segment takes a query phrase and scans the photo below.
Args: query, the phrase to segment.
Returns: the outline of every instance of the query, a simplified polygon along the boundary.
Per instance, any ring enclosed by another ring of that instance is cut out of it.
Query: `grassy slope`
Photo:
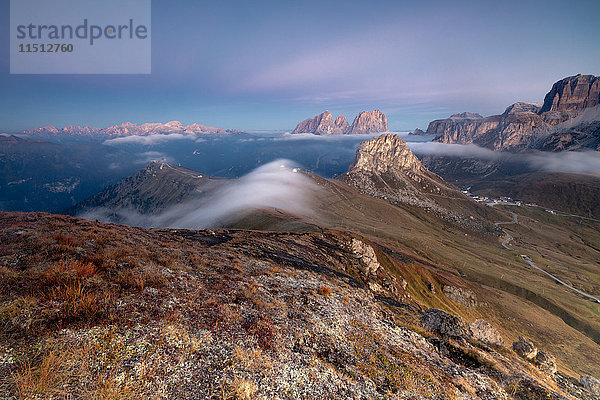
[[[516,251],[506,251],[500,245],[500,238],[459,228],[435,217],[419,208],[406,206],[391,206],[385,201],[358,194],[346,185],[337,181],[318,179],[318,184],[326,190],[315,195],[316,209],[322,210],[316,219],[328,226],[345,230],[357,231],[382,245],[418,258],[416,264],[432,270],[443,281],[456,281],[463,285],[473,285],[482,300],[491,306],[470,309],[449,300],[442,295],[432,296],[416,278],[410,284],[415,289],[410,292],[422,303],[460,313],[468,319],[483,318],[496,322],[508,342],[515,340],[519,334],[527,334],[556,355],[565,371],[600,375],[600,345],[591,339],[600,329],[600,305],[594,304],[556,284],[538,272],[524,268],[526,264],[517,256],[521,252],[531,254],[538,265],[547,265],[535,257],[540,247],[553,248],[555,257],[548,262],[558,260],[571,266],[572,276],[588,276],[585,288],[595,294],[600,288],[599,274],[594,274],[594,265],[600,258],[590,244],[597,243],[598,232],[589,221],[585,227],[575,223],[566,224],[557,217],[548,221],[546,213],[539,214],[536,231],[527,231],[527,224],[507,227],[512,231],[526,229],[516,240]],[[509,221],[511,215],[491,210],[489,216],[493,219]],[[565,311],[576,319],[570,326],[558,317],[565,317]],[[583,334],[572,326],[588,325],[592,330]],[[562,248],[556,248],[556,240],[562,242]],[[459,270],[467,279],[460,279]]]
[[[398,398],[397,393],[408,398],[456,399],[475,394],[484,398],[512,395],[516,398],[557,399],[549,391],[561,391],[547,375],[506,349],[448,341],[453,358],[442,357],[421,335],[394,324],[399,310],[386,308],[367,287],[359,272],[362,264],[348,247],[351,237],[337,232],[300,234],[221,230],[199,231],[157,229],[147,230],[46,214],[0,213],[0,317],[1,327],[0,356],[0,397],[12,392],[19,398],[98,398],[107,399],[178,398],[235,399],[272,398],[274,393],[283,398]],[[434,279],[434,274],[401,260],[379,254],[384,267],[377,271],[385,275],[387,269],[405,274],[412,283],[413,296],[424,289],[417,281],[423,277]]]

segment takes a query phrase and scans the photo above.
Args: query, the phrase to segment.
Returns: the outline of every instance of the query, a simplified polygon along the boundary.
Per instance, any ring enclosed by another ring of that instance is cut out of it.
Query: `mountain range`
[[[318,138],[311,135],[369,134],[388,131],[386,115],[377,110],[360,113],[350,126],[343,115],[334,119],[329,111],[299,123],[293,133],[270,138],[251,135],[223,135],[229,131],[193,124],[128,124],[102,129],[84,127],[40,128],[20,136],[0,136],[2,210],[35,211],[65,210],[60,214],[0,211],[0,377],[0,398],[153,398],[288,399],[307,398],[507,400],[511,399],[594,400],[600,398],[600,216],[600,179],[594,176],[543,172],[525,167],[524,156],[574,155],[597,154],[598,77],[579,75],[557,82],[541,104],[514,103],[503,114],[489,117],[466,112],[429,124],[439,143],[476,144],[496,151],[491,159],[414,154],[401,135],[388,133],[366,138]],[[67,145],[32,138],[53,135],[103,139],[141,136],[145,138]],[[223,164],[208,172],[187,168],[195,158]],[[324,176],[314,173],[325,164],[337,172]],[[285,158],[310,161],[310,171]],[[495,198],[477,199],[474,192]]]
[[[145,229],[44,214],[1,214],[1,267],[10,272],[2,274],[2,302],[14,308],[2,313],[5,330],[16,339],[32,331],[36,339],[69,348],[89,340],[90,352],[80,353],[92,367],[81,372],[93,376],[107,362],[127,379],[137,376],[129,358],[111,357],[112,343],[134,343],[125,351],[152,368],[153,383],[175,398],[183,392],[210,398],[210,381],[233,394],[239,385],[260,398],[298,381],[286,372],[290,367],[296,374],[311,371],[316,380],[288,397],[360,393],[367,398],[393,398],[398,393],[411,393],[416,398],[513,398],[593,399],[594,375],[598,373],[600,326],[589,301],[525,267],[517,256],[528,253],[553,265],[545,267],[565,281],[582,283],[584,291],[595,293],[594,243],[598,234],[594,221],[573,222],[560,216],[514,207],[520,222],[511,229],[513,252],[500,246],[507,234],[493,223],[514,218],[504,211],[478,203],[426,168],[398,135],[387,134],[361,143],[347,172],[337,179],[326,179],[301,170],[279,167],[312,183],[303,188],[312,213],[276,207],[254,207],[208,230],[167,229],[168,225]],[[120,222],[124,211],[150,216],[181,212],[184,219],[208,209],[189,207],[197,201],[239,184],[242,179],[219,179],[162,161],[153,163],[78,205],[71,213],[80,215],[102,208],[107,222]],[[75,282],[96,306],[70,306],[60,290],[44,292],[45,285],[70,285]],[[35,254],[49,254],[42,267],[37,264]],[[32,249],[15,258],[14,248]],[[234,202],[239,199],[220,196],[219,203]],[[25,315],[41,315],[26,325]],[[12,364],[0,364],[0,371],[9,371]],[[66,379],[61,390],[73,390]],[[59,353],[72,363],[75,356]],[[569,376],[584,375],[579,382]]]
[[[425,133],[436,135],[434,140],[442,143],[473,144],[499,151],[517,151],[534,150],[555,151],[589,149],[600,150],[600,77],[589,75],[577,75],[565,78],[555,83],[540,104],[516,103],[507,107],[503,114],[486,117],[473,113],[456,114],[446,119],[431,121]]]
[[[175,134],[173,133],[194,135],[199,134],[236,132],[219,128],[207,126],[195,123],[190,125],[185,125],[178,121],[173,121],[165,123],[149,123],[137,124],[129,122],[105,128],[99,128],[87,126],[69,126],[62,128],[57,128],[51,125],[22,131],[22,134],[36,136],[44,135],[48,136],[63,135],[78,135],[92,137],[111,138],[131,136],[144,136],[160,134]]]

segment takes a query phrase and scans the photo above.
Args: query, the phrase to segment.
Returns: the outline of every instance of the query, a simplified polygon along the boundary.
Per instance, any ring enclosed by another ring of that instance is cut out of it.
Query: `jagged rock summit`
[[[354,161],[347,172],[339,178],[367,195],[385,200],[393,204],[398,204],[402,203],[427,209],[440,217],[470,228],[487,231],[493,228],[478,218],[487,215],[488,210],[463,194],[459,189],[445,181],[439,176],[428,170],[407,146],[406,142],[399,136],[395,134],[384,134],[360,144]]]
[[[363,111],[355,118],[351,127],[348,123],[344,115],[340,115],[334,120],[332,115],[328,110],[312,118],[309,118],[299,123],[292,132],[293,134],[304,133],[310,133],[318,135],[345,134],[364,134],[386,132],[389,130],[386,116],[379,110]]]
[[[561,80],[555,83],[550,91],[545,97],[543,106],[541,108],[540,112],[555,111],[566,111],[581,110],[586,108],[593,107],[600,104],[600,77],[591,75],[576,75]]]
[[[347,173],[343,176],[344,180],[364,193],[393,202],[406,203],[427,207],[433,204],[430,194],[437,194],[454,190],[441,178],[424,167],[420,161],[407,146],[406,142],[397,135],[393,134],[385,134],[361,143],[357,151],[356,156]]]
[[[301,133],[312,133],[318,135],[343,134],[349,130],[349,125],[344,115],[340,115],[334,120],[330,111],[326,111],[312,118],[310,118],[305,120],[298,124],[292,133],[294,134]]]
[[[453,115],[446,119],[432,121],[429,125],[426,133],[436,135],[435,141],[444,143],[473,144],[499,151],[510,151],[532,149],[551,151],[574,150],[583,148],[600,149],[600,77],[589,75],[578,75],[565,78],[555,83],[542,104],[518,102],[507,107],[503,114],[486,117],[467,112]]]
[[[391,134],[387,134],[361,143],[358,149],[354,163],[350,166],[350,171],[360,171],[374,173],[384,173],[398,170],[411,175],[418,179],[417,174],[422,173],[425,169],[419,160],[407,146],[406,142],[397,135]]]
[[[349,132],[351,134],[364,134],[385,132],[389,131],[387,119],[385,115],[379,110],[375,110],[371,111],[364,111],[359,114],[354,120]]]

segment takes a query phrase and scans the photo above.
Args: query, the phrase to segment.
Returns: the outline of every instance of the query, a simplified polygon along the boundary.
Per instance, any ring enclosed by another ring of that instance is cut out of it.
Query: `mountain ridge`
[[[172,121],[165,123],[145,123],[139,124],[128,122],[123,123],[119,125],[110,126],[106,128],[101,128],[86,126],[67,126],[62,128],[58,128],[52,125],[35,128],[22,131],[22,134],[29,135],[71,135],[111,137],[142,136],[161,134],[171,134],[175,133],[195,135],[196,134],[207,134],[212,133],[216,134],[233,133],[237,133],[237,131],[203,125],[197,123],[185,125],[178,121]]]
[[[467,118],[471,113],[456,114],[448,118],[430,122],[426,133],[436,135],[434,140],[441,143],[474,144],[497,151],[518,151],[534,149],[549,151],[559,151],[580,148],[600,149],[600,128],[585,129],[591,122],[600,121],[600,117],[594,117],[575,126],[569,126],[569,122],[581,115],[587,110],[599,107],[600,101],[600,77],[589,75],[575,75],[561,80],[553,84],[552,88],[546,95],[542,104],[517,102],[507,107],[504,113],[483,118]]]

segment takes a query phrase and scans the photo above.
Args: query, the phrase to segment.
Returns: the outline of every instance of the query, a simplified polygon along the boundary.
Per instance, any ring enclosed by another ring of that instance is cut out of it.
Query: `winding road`
[[[600,304],[600,299],[573,287],[565,282],[544,270],[535,264],[528,255],[521,254],[521,258],[526,262],[533,268],[538,270],[552,279],[556,282],[593,301]],[[496,222],[495,224],[496,226],[505,225],[518,224],[518,219],[517,214],[513,212],[508,212],[513,216],[513,221],[503,222]],[[503,232],[509,237],[501,243],[503,247],[508,250],[514,250],[507,245],[513,240],[513,237],[507,232],[504,229]]]
[[[513,217],[513,221],[505,222],[496,222],[495,225],[498,226],[503,225],[516,224],[518,223],[518,219],[517,214],[513,212],[509,212],[512,216]],[[511,249],[508,245],[513,239],[513,237],[507,232],[503,230],[503,231],[508,237],[504,242],[503,240],[502,245],[506,250],[511,250]]]

